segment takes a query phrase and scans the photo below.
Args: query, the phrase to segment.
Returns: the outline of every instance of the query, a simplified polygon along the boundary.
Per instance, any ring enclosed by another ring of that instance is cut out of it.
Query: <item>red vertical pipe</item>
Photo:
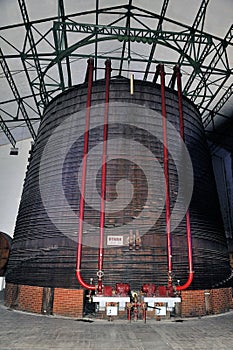
[[[132,322],[131,321],[131,307],[127,307],[127,317],[128,321]]]
[[[187,238],[188,252],[188,256],[189,274],[188,279],[184,285],[178,286],[176,288],[178,291],[187,289],[190,285],[192,283],[193,277],[193,271],[192,250],[192,243],[191,232],[190,217],[189,212],[187,209],[186,216],[186,226]],[[177,83],[178,97],[179,113],[180,131],[180,135],[183,140],[184,140],[184,126],[183,113],[182,92],[181,78],[181,74],[179,66],[175,66],[174,71],[176,75]]]
[[[88,66],[87,70],[88,78],[88,88],[86,108],[86,122],[84,138],[83,162],[82,171],[82,180],[81,185],[80,204],[79,216],[78,239],[77,249],[76,262],[76,277],[80,285],[85,288],[91,290],[95,290],[95,286],[90,284],[85,283],[81,275],[81,268],[82,246],[83,222],[84,221],[85,191],[86,180],[87,164],[88,145],[89,139],[89,133],[90,115],[91,99],[93,80],[94,61],[91,57],[88,61]]]
[[[160,67],[161,85],[161,91],[162,111],[162,115],[163,137],[163,142],[164,164],[165,187],[166,210],[166,226],[167,240],[168,262],[168,285],[170,286],[172,283],[172,251],[171,240],[170,217],[170,202],[169,183],[169,179],[168,158],[167,135],[166,111],[165,90],[165,76],[164,67],[161,63],[159,66]]]
[[[105,100],[104,121],[103,140],[102,163],[101,191],[100,219],[100,233],[99,248],[98,271],[98,293],[101,294],[103,285],[102,286],[103,268],[104,242],[104,235],[105,213],[106,186],[107,158],[107,149],[108,127],[108,121],[109,99],[109,88],[111,69],[111,61],[106,59],[105,66],[105,81],[106,79],[105,88]]]

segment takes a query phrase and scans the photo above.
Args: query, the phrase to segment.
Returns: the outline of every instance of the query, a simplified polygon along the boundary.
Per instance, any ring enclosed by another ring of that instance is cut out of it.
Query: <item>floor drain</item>
[[[92,323],[95,321],[88,319],[76,319],[75,321],[83,322]]]

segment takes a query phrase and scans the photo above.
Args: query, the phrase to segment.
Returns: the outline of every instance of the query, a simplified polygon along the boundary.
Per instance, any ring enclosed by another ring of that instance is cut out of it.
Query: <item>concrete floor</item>
[[[216,350],[229,350],[233,348],[233,310],[227,313],[222,315],[188,319],[174,319],[163,321],[150,320],[145,324],[141,321],[133,322],[130,323],[126,320],[114,321],[110,322],[102,320],[81,320],[39,315],[10,310],[3,305],[3,296],[0,292],[0,350],[37,350],[53,350],[87,349],[116,350],[120,349],[141,350]]]

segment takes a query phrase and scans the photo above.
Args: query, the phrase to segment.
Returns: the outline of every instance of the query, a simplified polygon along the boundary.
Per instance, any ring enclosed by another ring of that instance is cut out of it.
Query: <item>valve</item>
[[[131,315],[133,312],[134,320],[135,321],[137,321],[139,317],[139,313],[140,315],[142,312],[142,316],[145,323],[146,323],[146,319],[147,305],[146,303],[142,301],[142,302],[139,301],[138,296],[135,292],[132,297],[133,299],[133,301],[126,303],[127,311],[127,315],[128,321],[131,321]]]
[[[134,321],[137,321],[138,319],[138,315],[139,311],[138,306],[139,308],[138,299],[138,295],[135,293],[133,296],[133,309],[134,317]]]
[[[129,246],[129,250],[134,250],[132,249],[138,250],[141,246],[141,239],[140,235],[139,230],[136,230],[136,232],[134,235],[133,230],[130,230],[129,236],[128,239]]]
[[[143,319],[146,324],[146,318],[147,306],[148,305],[144,302],[141,303],[141,308],[143,311]]]
[[[103,271],[99,270],[97,273],[98,278],[98,282],[97,291],[99,295],[102,295],[103,293],[103,289],[102,278],[104,275]]]
[[[127,296],[130,290],[130,285],[128,284],[121,283],[117,283],[116,286],[116,294],[122,296]]]
[[[127,311],[127,315],[128,321],[132,322],[131,321],[131,310],[133,305],[131,304],[133,303],[128,303],[130,302],[126,303]]]
[[[104,272],[100,270],[97,272],[97,276],[99,280],[100,279],[104,276]]]
[[[156,288],[155,284],[151,283],[152,284],[143,284],[141,290],[144,293],[148,296],[154,296],[156,292]]]
[[[130,229],[129,240],[129,250],[132,250],[133,248],[134,239],[133,235],[133,231],[131,230]]]
[[[136,230],[135,245],[135,249],[138,250],[140,248],[141,244],[141,238],[139,232],[139,230]]]

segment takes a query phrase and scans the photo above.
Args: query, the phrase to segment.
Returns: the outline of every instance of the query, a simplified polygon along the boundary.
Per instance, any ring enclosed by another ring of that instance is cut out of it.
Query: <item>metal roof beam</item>
[[[206,89],[208,79],[209,79],[214,72],[219,63],[219,62],[223,62],[226,67],[226,72],[224,82],[225,83],[226,81],[232,73],[229,68],[228,65],[228,58],[226,50],[227,46],[233,42],[233,24],[228,31],[225,37],[219,44],[215,49],[215,53],[205,72],[205,73],[195,89],[195,93],[190,96],[192,101],[193,101],[194,103],[198,96],[204,93]],[[186,84],[184,90],[184,94],[188,95],[188,92],[190,88],[192,82],[189,78],[189,80]],[[206,96],[206,98],[209,102],[207,106],[204,107],[208,107],[208,106],[213,99],[213,97],[211,97],[211,101],[209,101],[209,96]],[[217,94],[212,95],[215,97],[216,95]],[[202,104],[205,102],[204,100]]]
[[[140,14],[135,15],[139,17],[144,17],[160,19],[161,16],[156,14],[152,12],[133,5],[132,4],[131,8],[140,12],[142,13]],[[177,21],[172,19],[165,16],[163,20],[167,22],[178,26],[188,30],[191,30],[192,27],[183,23]],[[54,17],[50,17],[38,20],[34,20],[29,22],[29,25],[33,26],[37,24],[49,22],[58,20],[58,16],[52,16]],[[85,11],[77,13],[73,13],[65,16],[66,19],[82,16],[90,14],[94,14],[96,12],[96,8],[95,10]],[[110,7],[99,9],[99,13],[107,13],[112,14],[112,12],[107,12],[114,9],[118,10],[122,10],[124,8],[128,6],[126,5],[127,6],[118,5],[120,6]],[[7,26],[0,27],[0,31],[25,26],[25,24],[23,23],[17,23],[19,24],[15,24]],[[211,38],[218,40],[222,40],[221,38],[217,36],[207,32],[204,33],[213,37]],[[200,30],[196,29],[197,33],[201,34],[203,32]],[[114,14],[122,14],[122,12],[117,12]]]
[[[53,34],[54,40],[56,51],[56,55],[60,55],[58,54],[62,51],[61,48],[62,47],[60,38],[58,37],[62,37],[62,34],[58,33],[57,31],[53,30]],[[60,88],[63,92],[65,88],[65,83],[64,78],[63,69],[61,61],[60,60],[57,64],[58,66],[58,70],[60,82]],[[67,61],[68,55],[66,58],[66,63]]]
[[[129,0],[127,15],[126,20],[126,26],[125,35],[128,35],[128,29],[126,28],[130,28],[130,22],[132,14],[131,13],[132,0]],[[123,44],[121,58],[122,58],[120,64],[119,72],[119,76],[121,76],[123,67],[123,64],[124,60],[123,60],[125,53],[126,45],[126,41],[124,41]],[[130,40],[128,40],[128,65],[130,61]]]
[[[210,0],[202,0],[202,2],[199,9],[197,14],[194,20],[193,24],[191,28],[190,35],[191,33],[190,38],[191,38],[192,33],[199,28],[199,27],[201,23],[201,32],[203,31],[205,19],[207,7]],[[191,44],[190,40],[188,39],[185,44],[183,48],[183,51],[187,53],[189,51]],[[180,56],[178,63],[181,64],[184,58],[182,57],[184,56]]]
[[[98,58],[97,59],[98,49],[98,33],[96,33],[95,39],[96,37],[95,46],[95,57],[94,68],[95,80],[97,80],[98,79],[97,74]],[[96,17],[95,15],[96,22],[95,22],[97,26],[99,23],[99,0],[96,0]]]
[[[48,17],[41,19],[29,21],[29,23],[31,26],[42,23],[50,22],[58,20],[58,16],[51,16],[53,17]],[[73,13],[66,15],[65,16],[66,19],[74,17],[79,17],[84,16],[90,14],[95,14],[96,10],[87,10],[89,11],[84,11],[76,13]],[[18,28],[16,27],[24,27],[25,25],[25,23],[17,23],[13,24],[5,26],[0,26],[0,31],[5,30]],[[119,5],[113,7],[113,6],[100,9],[99,12],[102,13],[106,12],[110,10],[121,10],[126,6]]]
[[[205,128],[211,123],[221,109],[230,98],[233,94],[233,83],[232,83],[225,92],[222,96],[221,98],[215,106],[208,114],[203,116],[203,124]]]
[[[187,40],[183,48],[184,53],[188,53],[192,45],[192,43],[190,39],[192,38],[192,33],[194,33],[199,27],[201,23],[201,32],[203,31],[205,19],[206,12],[209,1],[210,0],[202,0],[202,2],[200,6],[197,14],[195,18],[192,26],[190,32],[190,36]],[[210,48],[208,44],[202,51],[199,56],[199,59],[202,63],[209,52]],[[191,84],[194,80],[196,76],[199,72],[198,69],[197,69],[192,72],[191,78],[190,76],[189,81],[190,86]],[[181,65],[184,60],[184,56],[182,55],[181,54],[177,63]],[[172,82],[170,79],[169,86],[171,86]],[[200,47],[199,45],[199,49],[200,51]]]
[[[48,96],[45,85],[44,81],[40,64],[40,61],[38,57],[37,50],[33,35],[32,28],[29,18],[27,10],[25,1],[23,0],[18,0],[18,3],[20,8],[26,31],[26,38],[28,38],[31,50],[33,54],[34,60],[35,65],[38,76],[40,78],[41,90],[40,88],[41,94],[41,99],[44,105],[48,104],[49,100],[48,101]],[[22,56],[22,60],[24,60],[23,54]]]
[[[10,70],[2,52],[1,47],[0,49],[0,64],[2,68],[6,78],[12,91],[16,101],[17,101],[19,108],[21,112],[33,139],[37,138],[36,137],[36,135],[24,105],[21,99],[20,94],[14,81]]]
[[[67,27],[66,30],[68,32],[77,32],[89,34],[95,34],[97,30],[99,35],[114,36],[110,39],[118,38],[120,40],[119,36],[123,36],[123,40],[127,40],[125,32],[127,28],[129,33],[132,40],[143,37],[148,39],[152,39],[152,43],[157,40],[161,40],[186,42],[190,35],[190,31],[181,31],[177,32],[173,31],[161,31],[151,30],[139,28],[128,28],[119,26],[107,25],[99,25],[83,23],[71,22],[63,22],[65,23],[58,22],[54,22],[54,26],[55,30],[62,31],[65,25]],[[207,34],[203,32],[204,33],[195,33],[193,36],[194,40],[199,42],[203,40],[207,43],[211,43],[210,42],[211,35]]]
[[[13,99],[9,99],[4,101],[0,101],[0,105],[6,104],[10,103],[15,102],[15,98],[11,98]],[[23,101],[32,97],[34,96],[32,95],[24,95],[26,96],[21,96],[21,100]],[[38,93],[37,95],[39,95]]]
[[[65,13],[64,1],[63,0],[59,0],[58,5],[58,9],[59,17],[62,22],[65,22],[66,18]],[[72,85],[72,81],[70,64],[69,57],[66,57],[67,76],[68,78],[68,87],[71,87]],[[68,47],[68,40],[66,31],[65,29],[62,33],[61,37],[60,40],[61,38],[60,44],[62,48],[63,45],[66,50]]]
[[[0,116],[0,126],[2,130],[10,142],[13,147],[15,148],[16,144],[16,141],[10,130],[7,126],[1,115]]]
[[[169,0],[164,0],[159,20],[156,31],[160,31],[162,29],[162,25],[165,15],[169,2]],[[157,43],[155,41],[152,45],[152,47],[150,53],[149,60],[146,67],[144,76],[143,80],[146,80],[148,76],[150,67],[151,66],[151,62],[153,58],[155,51]]]

